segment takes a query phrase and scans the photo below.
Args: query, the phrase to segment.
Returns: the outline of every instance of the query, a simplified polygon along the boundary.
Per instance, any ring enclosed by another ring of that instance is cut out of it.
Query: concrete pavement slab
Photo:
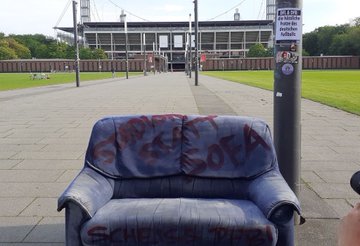
[[[11,152],[18,151],[38,151],[42,149],[47,145],[43,144],[0,144],[0,149],[5,152],[7,151]]]
[[[336,246],[337,242],[336,238],[339,221],[338,219],[308,219],[304,225],[298,226],[298,230],[296,234],[296,240],[297,244],[295,245],[304,246]],[[326,225],[324,228],[324,223]],[[300,233],[305,232],[307,233]]]
[[[333,184],[340,183],[349,185],[349,181],[354,173],[353,171],[341,171],[343,170],[335,172],[331,171],[316,171],[316,174],[320,177],[327,183],[335,183]]]
[[[40,217],[0,217],[0,244],[2,243],[11,242],[13,243],[18,242],[22,242],[24,239],[39,222],[42,218]]]
[[[13,198],[5,197],[7,198],[0,197],[0,217],[9,217],[18,216],[28,205],[32,203],[34,199],[32,198],[24,198],[16,197],[18,198]]]
[[[9,159],[19,153],[19,151],[12,151],[0,150],[0,160],[4,160]]]
[[[24,240],[24,242],[39,243],[63,243],[65,242],[64,237],[65,233],[64,222],[65,224],[64,217],[44,217],[36,226],[27,236]]]
[[[58,197],[65,189],[68,185],[68,183],[14,183],[0,182],[1,187],[0,193],[0,197],[5,198],[15,198],[19,197],[24,198],[37,198],[35,197],[51,198]]]
[[[325,199],[338,199],[345,198],[343,199],[350,198],[355,199],[360,196],[352,190],[352,189],[348,187],[351,185],[347,184],[329,183],[328,183],[308,183],[309,186],[317,193],[320,198]]]
[[[64,211],[60,212],[60,213],[53,209],[58,206],[57,205],[57,198],[37,198],[30,203],[29,203],[27,207],[23,210],[19,216],[30,217],[63,217],[64,215]]]
[[[19,164],[12,165],[13,169],[35,170],[78,170],[83,166],[83,162],[82,162],[78,160],[51,160],[51,163],[47,160],[21,160],[20,162],[17,160],[9,160]]]
[[[324,199],[325,202],[330,205],[335,212],[339,215],[339,218],[341,218],[345,216],[351,209],[354,206],[345,199]]]
[[[63,183],[69,183],[79,174],[79,170],[66,170],[65,173],[62,174],[56,181],[56,182]]]
[[[0,170],[5,170],[10,169],[14,167],[20,163],[22,161],[20,160],[10,160],[0,159]]]
[[[7,158],[15,159],[19,159],[24,160],[22,159],[32,160],[36,159],[37,160],[43,160],[41,159],[48,160],[72,160],[77,159],[86,151],[84,150],[80,150],[75,152],[73,151],[51,151],[53,152],[47,151],[22,151],[13,155]]]
[[[0,179],[2,183],[19,183],[40,182],[55,182],[64,172],[64,170],[0,170]]]
[[[322,160],[318,161],[310,160],[302,160],[302,170],[305,171],[313,170],[316,171],[334,171],[332,172],[341,171],[353,171],[358,170],[360,169],[360,165],[356,164],[356,162],[344,162],[340,161]]]

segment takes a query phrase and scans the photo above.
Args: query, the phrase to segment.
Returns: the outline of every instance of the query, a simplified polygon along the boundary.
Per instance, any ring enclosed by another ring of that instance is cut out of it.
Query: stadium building
[[[85,45],[91,48],[102,48],[108,55],[109,59],[124,59],[126,51],[126,43],[128,52],[129,58],[137,58],[144,56],[144,52],[148,55],[161,55],[165,57],[168,63],[169,68],[176,70],[184,70],[186,62],[186,54],[190,47],[194,52],[195,48],[194,23],[193,21],[190,28],[189,22],[127,22],[127,28],[128,42],[126,42],[125,23],[125,16],[124,12],[121,14],[119,22],[92,22],[90,16],[90,0],[80,0],[81,25],[80,32]],[[237,8],[234,15],[234,19],[230,21],[199,21],[199,43],[198,48],[202,58],[245,58],[248,51],[251,46],[257,43],[261,43],[267,48],[273,46],[273,19],[275,15],[275,0],[267,0],[267,5],[266,12],[267,20],[240,20],[240,14]],[[56,28],[71,34],[73,32],[73,28],[60,27]],[[189,41],[190,35],[191,31],[191,45]],[[64,35],[59,35],[59,37],[64,37]]]

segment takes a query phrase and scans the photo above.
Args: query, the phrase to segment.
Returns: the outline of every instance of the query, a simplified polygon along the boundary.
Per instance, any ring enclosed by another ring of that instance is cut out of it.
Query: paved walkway
[[[233,114],[254,116],[263,118],[272,126],[272,92],[267,91],[200,75],[200,86],[196,87],[183,73],[169,73],[142,77],[132,77],[128,80],[122,79],[107,80],[81,83],[81,87],[77,88],[72,84],[3,92],[0,93],[0,245],[64,245],[64,213],[56,212],[57,198],[82,167],[85,152],[91,128],[95,121],[106,115],[123,114],[181,113],[186,114]],[[300,195],[306,223],[296,227],[298,245],[336,245],[336,228],[339,218],[347,212],[359,199],[358,195],[352,191],[348,183],[352,173],[360,169],[360,117],[303,99],[302,106],[302,189]]]

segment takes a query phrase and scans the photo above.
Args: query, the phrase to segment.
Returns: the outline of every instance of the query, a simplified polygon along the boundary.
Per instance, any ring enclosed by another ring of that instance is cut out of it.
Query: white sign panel
[[[191,46],[194,47],[195,47],[195,35],[191,35]]]
[[[301,40],[302,34],[302,13],[301,9],[297,8],[282,8],[277,10],[276,23],[276,42],[297,42]]]
[[[166,35],[161,35],[160,37],[159,35],[160,41],[160,48],[168,48],[168,36]]]
[[[183,48],[183,36],[181,35],[175,35],[174,38],[174,47],[177,48]]]

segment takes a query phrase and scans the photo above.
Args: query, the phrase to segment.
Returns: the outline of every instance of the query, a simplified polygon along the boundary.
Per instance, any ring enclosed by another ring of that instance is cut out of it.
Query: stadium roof
[[[244,21],[199,21],[199,30],[202,27],[225,27],[258,26],[266,26],[270,25],[274,22],[270,20],[248,20]],[[189,22],[183,21],[185,22],[127,22],[128,28],[183,28],[189,26]],[[85,22],[84,24],[85,28],[124,28],[124,22]],[[54,27],[56,29],[71,33],[73,32],[73,27]]]

